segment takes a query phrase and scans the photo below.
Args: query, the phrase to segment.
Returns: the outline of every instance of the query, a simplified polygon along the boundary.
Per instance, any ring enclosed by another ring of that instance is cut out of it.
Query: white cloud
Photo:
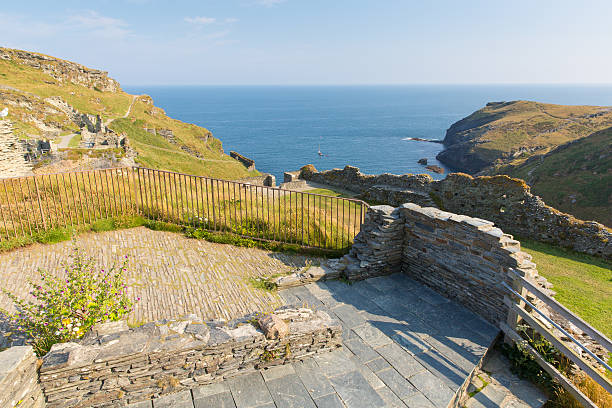
[[[84,29],[98,36],[109,38],[121,38],[127,36],[131,32],[127,29],[128,25],[125,21],[118,19],[101,15],[98,12],[89,10],[84,12],[83,14],[74,14],[68,17],[67,22],[71,26],[81,29]]]
[[[239,21],[237,18],[226,18],[224,21],[225,23],[230,24],[235,23]]]
[[[216,18],[200,16],[195,16],[197,17],[185,17],[185,21],[189,23],[195,24],[206,25],[215,23],[217,21]]]
[[[271,7],[277,5],[286,1],[287,0],[257,0],[257,3],[264,6],[269,7]]]

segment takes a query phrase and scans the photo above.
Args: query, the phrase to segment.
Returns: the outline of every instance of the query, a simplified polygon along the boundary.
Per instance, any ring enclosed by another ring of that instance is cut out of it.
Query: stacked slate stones
[[[367,212],[359,234],[355,238],[354,243],[349,254],[344,256],[334,267],[351,280],[365,279],[370,277],[393,273],[401,270],[404,222],[398,209],[385,205],[371,207]]]
[[[8,120],[0,120],[0,178],[19,177],[31,175],[32,166],[26,161],[24,156],[25,152],[22,145],[12,131],[12,123]]]
[[[40,380],[49,408],[82,406],[93,407],[112,406],[141,401],[211,383],[268,366],[283,364],[317,353],[329,351],[341,346],[341,325],[324,312],[305,308],[283,307],[270,314],[255,314],[229,322],[201,322],[194,316],[179,320],[150,323],[130,330],[124,322],[114,322],[96,327],[79,342],[56,344],[45,357],[40,372]]]
[[[4,407],[37,408],[45,406],[43,395],[38,380],[38,361],[31,346],[16,346],[0,352],[0,407]]]

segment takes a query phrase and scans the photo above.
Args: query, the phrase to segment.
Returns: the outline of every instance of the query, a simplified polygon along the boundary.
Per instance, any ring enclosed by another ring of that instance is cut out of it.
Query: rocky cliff
[[[115,80],[108,77],[108,73],[104,71],[88,68],[80,64],[37,53],[19,50],[4,48],[0,48],[0,59],[11,61],[37,69],[50,76],[60,83],[69,82],[73,84],[82,86],[107,92],[116,92],[121,90],[119,83]]]
[[[595,106],[570,106],[547,104],[529,101],[513,101],[511,102],[492,102],[465,118],[455,123],[448,129],[444,140],[445,150],[437,156],[439,160],[453,169],[473,174],[489,168],[511,163],[518,164],[533,155],[544,154],[565,143],[585,137],[595,132],[612,126],[612,108]]]

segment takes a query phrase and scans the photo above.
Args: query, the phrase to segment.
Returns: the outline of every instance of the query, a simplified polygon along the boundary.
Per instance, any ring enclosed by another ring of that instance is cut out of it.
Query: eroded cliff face
[[[529,101],[514,101],[510,102],[490,102],[486,106],[454,124],[448,129],[444,140],[445,150],[438,154],[437,159],[455,170],[473,174],[486,170],[491,173],[490,168],[508,164],[517,164],[534,155],[545,154],[553,149],[566,143],[586,137],[594,132],[612,126],[612,108],[595,106],[571,106],[547,104]]]
[[[114,92],[121,91],[119,83],[113,79],[108,77],[108,73],[104,71],[88,68],[82,65],[37,53],[19,50],[0,48],[0,58],[6,60],[13,61],[18,64],[23,64],[42,71],[55,79],[60,83],[67,82],[93,89],[97,89],[106,92]]]

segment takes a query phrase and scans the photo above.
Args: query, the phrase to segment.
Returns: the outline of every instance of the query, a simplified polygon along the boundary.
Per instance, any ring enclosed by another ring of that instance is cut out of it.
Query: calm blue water
[[[434,158],[443,146],[439,144],[402,140],[408,137],[443,140],[447,127],[491,101],[524,99],[563,104],[612,105],[612,86],[471,86],[441,86],[189,86],[129,86],[124,89],[131,94],[150,94],[156,105],[165,109],[169,116],[208,128],[218,138],[222,140],[225,151],[234,150],[255,160],[257,169],[274,174],[282,182],[282,172],[297,169],[306,164],[314,164],[317,169],[331,169],[349,164],[359,167],[364,173],[420,173],[426,170],[416,162],[421,158],[427,158],[430,163],[440,164]],[[325,157],[318,157],[319,142]]]

